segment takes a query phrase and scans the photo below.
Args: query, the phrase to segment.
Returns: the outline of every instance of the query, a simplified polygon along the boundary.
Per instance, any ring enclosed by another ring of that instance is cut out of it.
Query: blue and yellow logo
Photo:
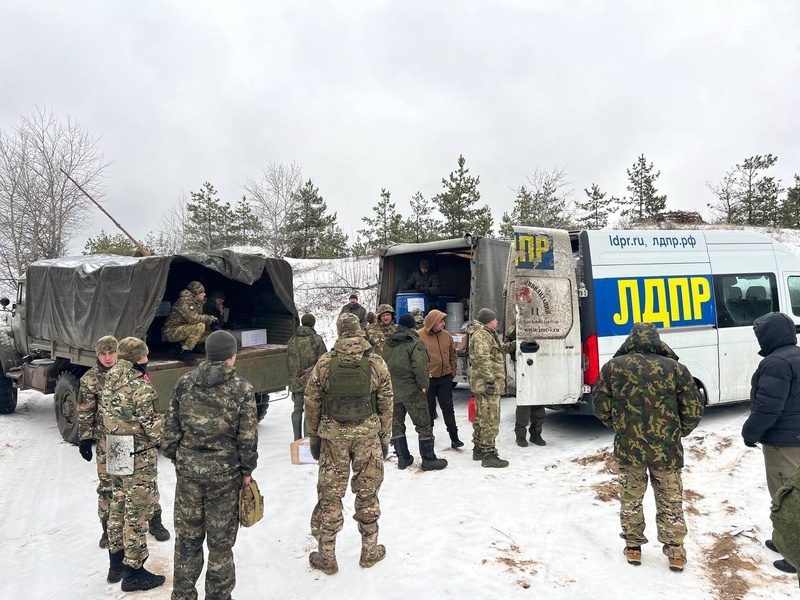
[[[541,234],[527,234],[515,232],[514,237],[514,242],[515,256],[514,260],[515,268],[523,269],[554,270],[554,262],[553,241],[552,236]]]
[[[598,336],[627,335],[635,322],[650,322],[661,328],[666,328],[716,324],[712,284],[710,275],[695,275],[635,278],[612,278],[595,280],[595,290]]]

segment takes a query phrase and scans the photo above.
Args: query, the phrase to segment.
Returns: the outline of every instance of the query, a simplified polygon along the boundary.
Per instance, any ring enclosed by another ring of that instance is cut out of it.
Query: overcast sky
[[[646,1],[552,0],[324,2],[320,0],[181,2],[102,0],[3,0],[0,6],[0,129],[10,131],[37,106],[50,108],[59,118],[74,117],[96,138],[107,161],[106,208],[135,236],[157,229],[165,209],[209,180],[224,200],[237,201],[247,177],[256,177],[269,162],[300,164],[305,178],[311,178],[351,239],[385,187],[402,214],[415,191],[432,198],[463,154],[472,175],[480,176],[481,203],[489,203],[497,226],[503,212],[512,210],[515,188],[537,169],[564,168],[578,198],[594,182],[611,195],[625,195],[626,171],[642,152],[662,172],[656,187],[668,196],[667,209],[699,210],[705,217],[711,196],[704,185],[750,155],[772,153],[780,158],[773,172],[786,186],[800,170],[800,2],[793,0]],[[83,238],[114,227],[99,211]]]

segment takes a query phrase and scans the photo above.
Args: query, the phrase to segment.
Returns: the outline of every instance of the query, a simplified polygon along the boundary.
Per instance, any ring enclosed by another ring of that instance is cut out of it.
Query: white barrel
[[[461,332],[460,331],[464,321],[464,310],[462,302],[452,302],[446,304],[446,309],[445,328],[448,332],[455,333]]]

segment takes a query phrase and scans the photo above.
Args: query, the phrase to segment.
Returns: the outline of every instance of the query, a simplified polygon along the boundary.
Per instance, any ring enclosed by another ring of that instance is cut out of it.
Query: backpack
[[[371,390],[371,372],[369,356],[366,352],[356,364],[342,364],[337,353],[333,355],[329,367],[328,388],[323,400],[322,413],[335,421],[346,424],[355,424],[360,423],[376,412],[376,403]]]
[[[250,527],[262,519],[264,514],[263,505],[263,498],[255,480],[251,478],[250,484],[239,489],[239,520],[242,527]]]
[[[800,565],[800,467],[775,494],[772,500],[770,517],[773,524],[773,541],[780,552],[793,565]]]

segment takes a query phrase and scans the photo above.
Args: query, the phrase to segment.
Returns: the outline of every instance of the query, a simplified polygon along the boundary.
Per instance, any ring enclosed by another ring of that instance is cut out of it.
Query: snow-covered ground
[[[769,507],[761,451],[744,447],[739,432],[749,409],[744,404],[709,409],[697,430],[686,440],[685,505],[689,534],[686,540],[689,561],[683,574],[671,572],[656,540],[652,494],[646,496],[647,533],[652,541],[643,548],[643,564],[636,568],[625,563],[619,534],[618,505],[610,455],[612,434],[595,419],[548,411],[543,433],[548,446],[517,448],[513,436],[514,398],[503,398],[499,452],[512,463],[505,469],[485,469],[471,459],[471,425],[467,419],[468,388],[456,388],[456,413],[465,447],[461,451],[449,448],[441,420],[435,422],[436,452],[451,463],[444,471],[423,473],[417,463],[400,472],[393,457],[386,464],[386,476],[380,495],[382,511],[380,541],[387,546],[387,558],[368,571],[358,566],[360,542],[353,516],[353,493],[345,496],[345,527],[338,540],[339,574],[329,577],[308,568],[307,554],[316,546],[309,533],[309,518],[316,499],[316,467],[289,463],[291,400],[275,400],[259,429],[259,467],[254,474],[266,499],[265,519],[251,529],[241,529],[235,550],[237,569],[236,599],[338,597],[395,599],[422,598],[483,599],[513,597],[567,599],[774,599],[798,597],[798,579],[775,570],[771,563],[779,557],[762,545],[770,535]],[[23,391],[15,414],[0,416],[0,597],[77,600],[127,597],[117,585],[106,584],[107,554],[97,546],[101,528],[96,515],[95,466],[80,459],[77,448],[61,441],[54,421],[52,396]],[[362,303],[369,308],[375,301],[376,260],[352,261],[291,261],[296,274],[296,302],[301,311],[312,310],[329,347],[333,340],[336,315],[352,289],[362,289]],[[173,540],[161,544],[150,538],[150,570],[168,575],[165,587],[135,595],[142,599],[169,599],[171,589]],[[159,479],[165,523],[171,532],[175,477],[172,465],[161,457]],[[800,255],[799,232],[783,230],[773,235]],[[412,429],[409,444],[418,458],[417,441]]]

